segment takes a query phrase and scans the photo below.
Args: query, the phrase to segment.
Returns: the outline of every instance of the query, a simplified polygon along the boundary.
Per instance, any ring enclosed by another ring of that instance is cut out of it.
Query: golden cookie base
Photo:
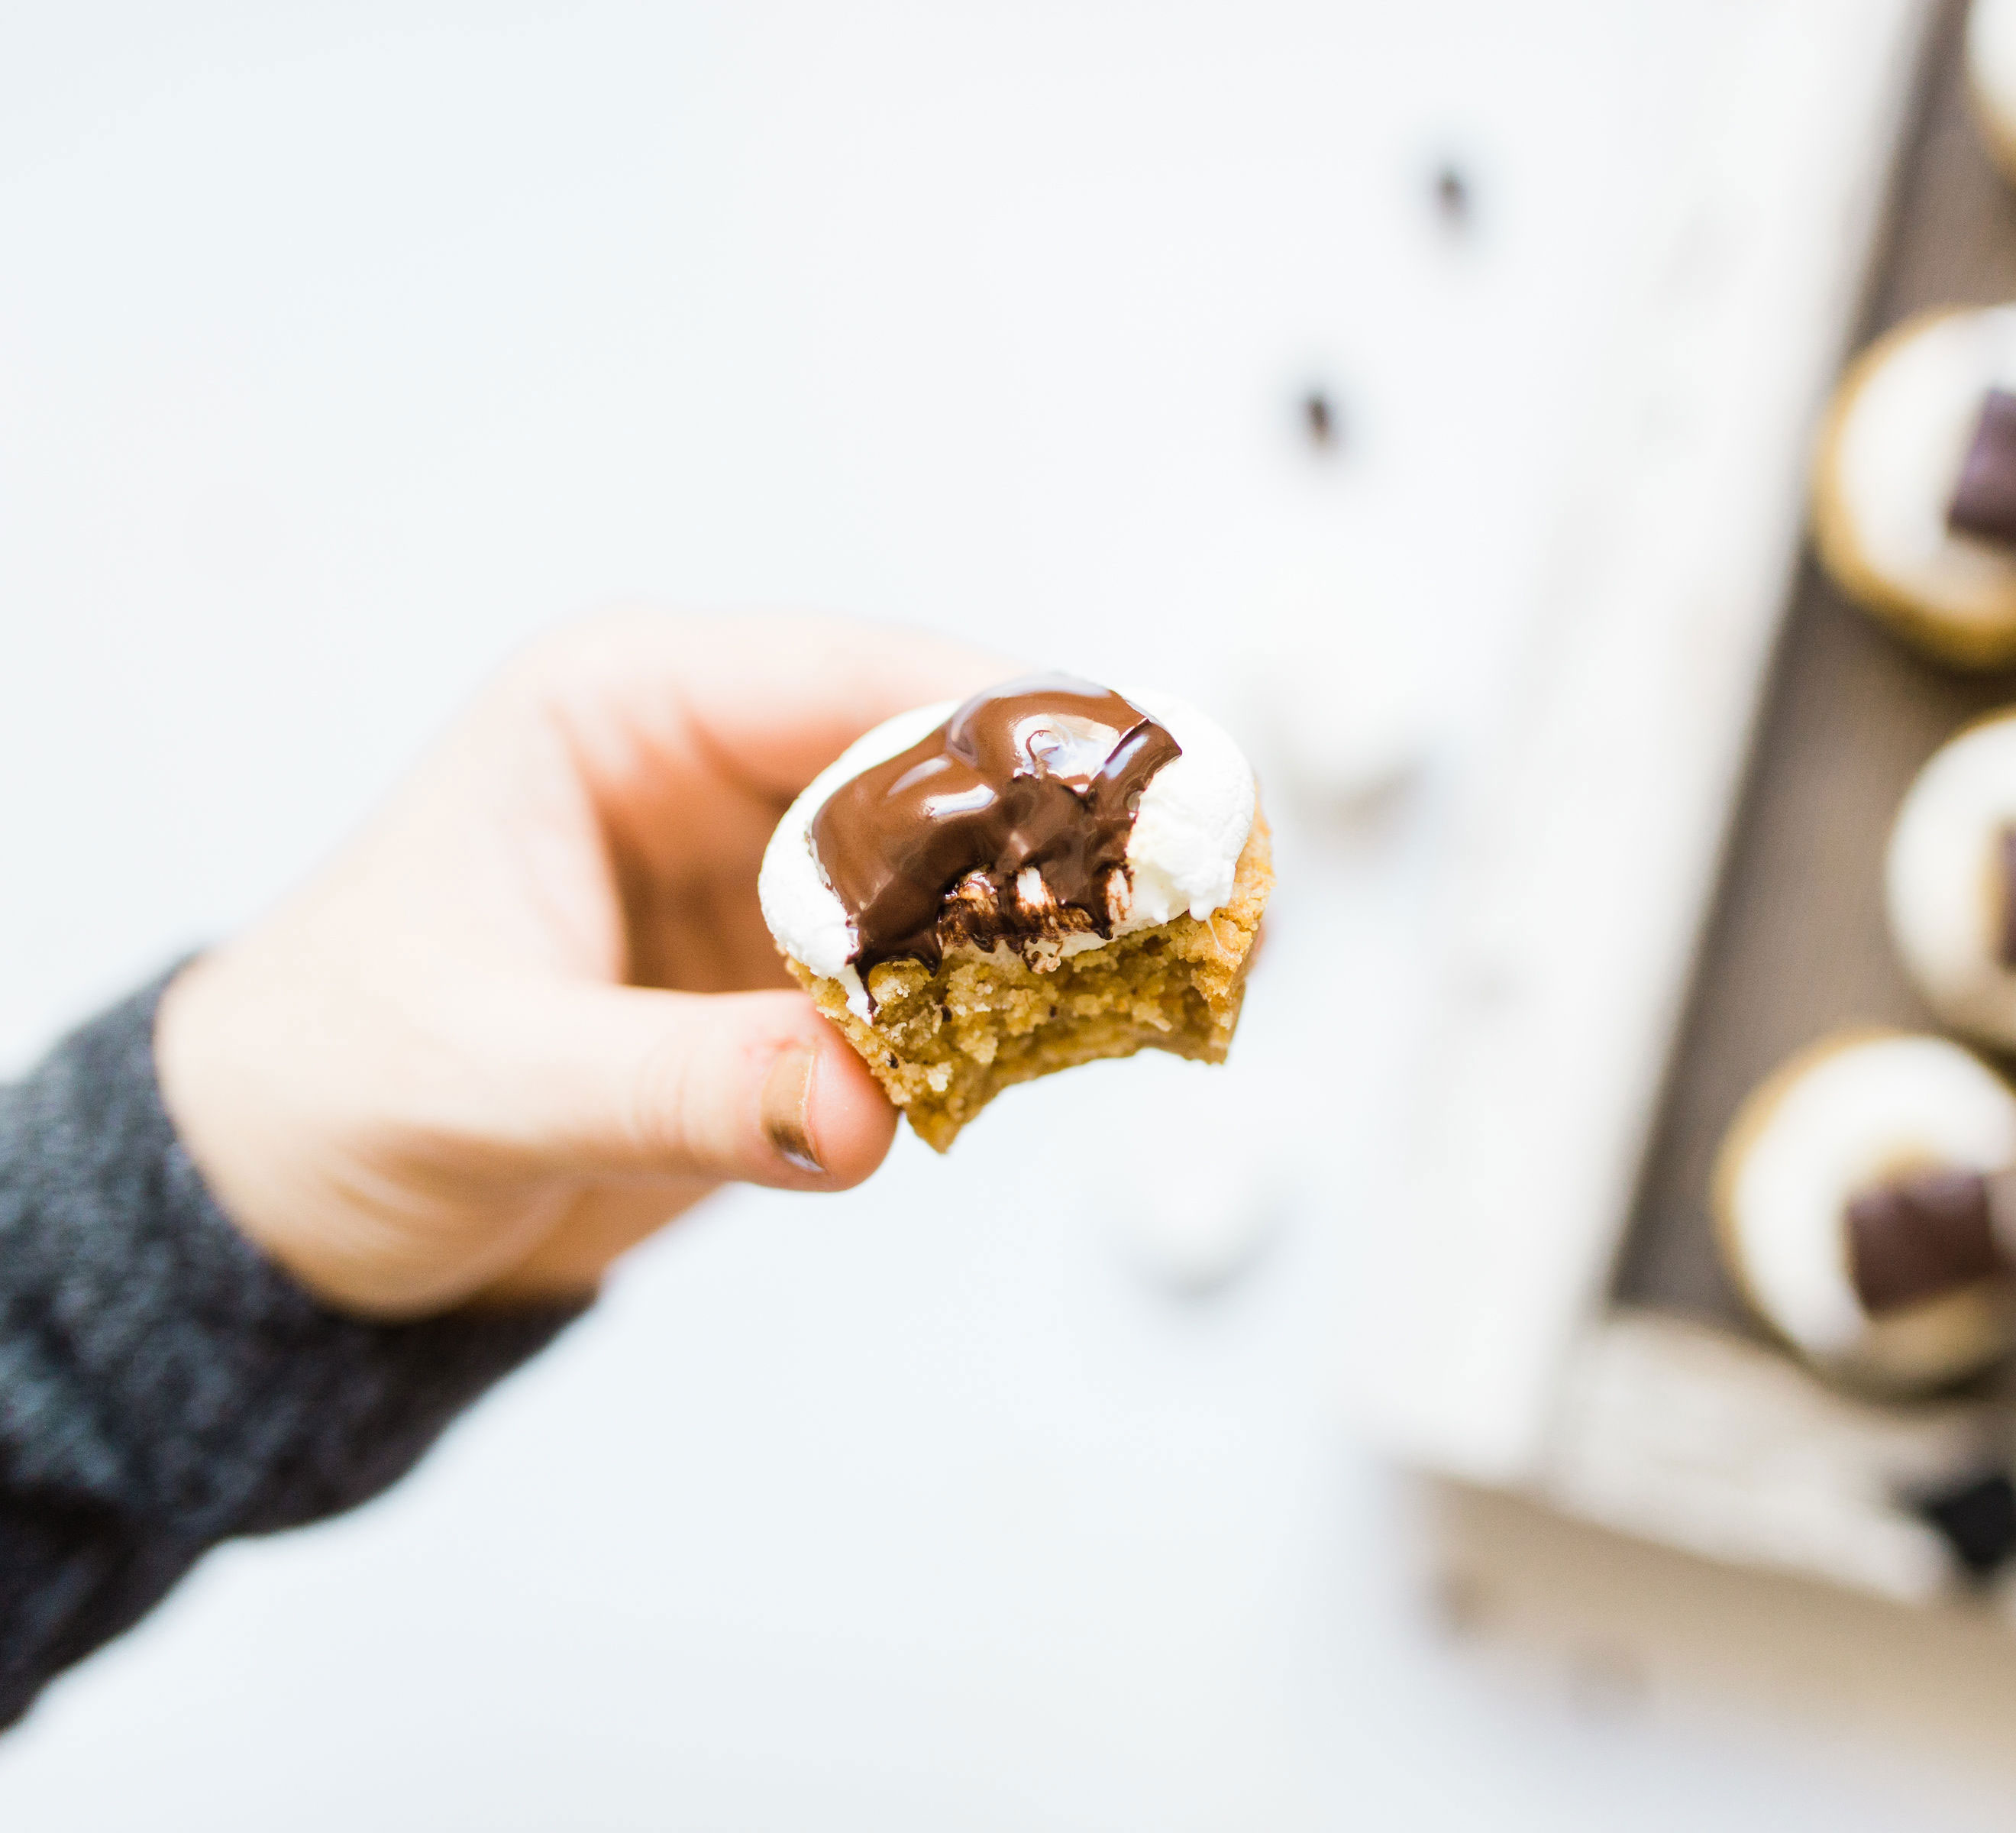
[[[1214,1064],[1224,1061],[1237,1025],[1255,938],[1274,880],[1268,827],[1257,812],[1228,902],[1203,921],[1186,915],[1069,956],[1041,973],[1017,960],[949,954],[935,974],[914,960],[880,963],[868,976],[876,1012],[872,1024],[849,1010],[844,986],[787,956],[787,963],[822,1013],[841,1030],[920,1136],[939,1153],[1004,1088],[1097,1059],[1125,1057],[1149,1047]]]

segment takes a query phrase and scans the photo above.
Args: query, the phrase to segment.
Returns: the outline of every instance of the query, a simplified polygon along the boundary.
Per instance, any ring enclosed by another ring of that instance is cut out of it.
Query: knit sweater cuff
[[[454,1313],[412,1323],[370,1323],[333,1313],[264,1255],[221,1213],[164,1111],[154,1072],[152,1029],[165,977],[70,1035],[20,1086],[0,1091],[0,1481],[9,1492],[106,1511],[189,1547],[305,1522],[364,1501],[405,1472],[468,1402],[552,1339],[581,1308]]]

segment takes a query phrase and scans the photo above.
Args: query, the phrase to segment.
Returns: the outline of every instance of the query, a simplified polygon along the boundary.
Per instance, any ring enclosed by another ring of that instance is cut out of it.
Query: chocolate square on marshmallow
[[[1955,532],[1973,535],[2005,546],[2016,546],[2016,394],[1992,389],[1985,397],[1956,491],[1947,510],[1947,526]]]

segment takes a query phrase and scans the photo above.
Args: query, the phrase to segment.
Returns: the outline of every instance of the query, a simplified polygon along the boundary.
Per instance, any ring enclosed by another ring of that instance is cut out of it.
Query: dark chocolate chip
[[[1993,1230],[1987,1180],[1978,1172],[1946,1168],[1913,1170],[1859,1194],[1849,1203],[1846,1218],[1852,1276],[1858,1297],[1868,1315],[1877,1317],[2009,1271]]]
[[[2005,1470],[1972,1473],[1954,1482],[1910,1498],[1911,1508],[1942,1534],[1966,1574],[1978,1583],[1992,1576],[2016,1550],[2016,1485]]]
[[[1959,481],[1947,511],[1947,524],[1953,531],[2006,546],[2016,546],[2016,394],[1991,389],[1984,398]]]

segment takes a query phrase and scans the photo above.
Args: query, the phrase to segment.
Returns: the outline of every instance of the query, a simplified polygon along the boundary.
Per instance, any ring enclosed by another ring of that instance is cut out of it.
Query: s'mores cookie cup
[[[1975,116],[1989,151],[2006,177],[2016,182],[2016,0],[1974,0],[1967,24],[1965,49],[1968,91]]]
[[[1998,1050],[2016,1052],[2016,712],[2005,712],[1968,728],[1949,742],[1923,768],[1901,805],[1889,841],[1885,866],[1888,924],[1899,954],[1923,998],[1942,1022]]]
[[[1237,1024],[1251,952],[1273,879],[1251,769],[1229,736],[1172,695],[1109,689],[1057,674],[1032,677],[898,716],[866,734],[805,790],[771,838],[758,884],[765,919],[788,966],[927,1143],[941,1151],[1002,1088],[1086,1061],[1154,1048],[1212,1063],[1224,1060]]]
[[[1926,313],[1895,328],[1856,359],[1838,388],[1820,442],[1814,479],[1814,517],[1819,556],[1843,591],[1917,647],[1953,667],[1989,668],[2016,661],[2016,307]]]
[[[1723,1143],[1713,1179],[1718,1244],[1730,1273],[1759,1317],[1823,1374],[1850,1385],[1897,1395],[1931,1391],[1967,1377],[2003,1357],[2016,1338],[2016,1093],[1962,1046],[1930,1035],[1868,1032],[1829,1039],[1791,1060],[1749,1097]]]

